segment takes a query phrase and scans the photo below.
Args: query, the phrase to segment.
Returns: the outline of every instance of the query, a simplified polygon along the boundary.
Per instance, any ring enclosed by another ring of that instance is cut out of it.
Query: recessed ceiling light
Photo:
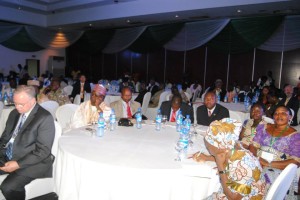
[[[243,11],[239,9],[238,8],[237,13],[241,13]]]
[[[19,10],[23,9],[19,6],[18,9]]]
[[[90,22],[89,26],[91,27],[92,25]]]
[[[129,19],[125,22],[130,23],[130,20]]]
[[[179,16],[180,15],[175,15],[175,18],[178,18]]]

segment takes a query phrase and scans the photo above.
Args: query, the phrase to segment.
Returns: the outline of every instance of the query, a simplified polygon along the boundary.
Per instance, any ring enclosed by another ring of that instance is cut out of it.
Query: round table
[[[135,200],[162,200],[203,199],[209,194],[215,191],[218,180],[213,163],[209,162],[200,164],[188,159],[178,162],[174,160],[177,155],[174,147],[178,139],[178,134],[173,126],[167,126],[160,131],[155,131],[154,125],[150,124],[143,124],[142,130],[134,127],[119,127],[113,132],[106,130],[103,137],[92,136],[91,127],[84,127],[72,130],[61,137],[59,141],[59,146],[55,176],[56,184],[56,192],[61,200],[91,200],[95,199],[108,200],[122,200],[126,199]],[[193,146],[192,151],[197,151],[203,144],[203,138],[199,135]]]

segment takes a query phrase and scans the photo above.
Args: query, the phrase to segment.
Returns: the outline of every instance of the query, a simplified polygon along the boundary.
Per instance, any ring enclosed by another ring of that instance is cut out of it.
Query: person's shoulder
[[[198,111],[202,110],[201,111],[206,109],[206,106],[204,105],[202,105],[198,107],[197,110],[197,111],[200,110]]]

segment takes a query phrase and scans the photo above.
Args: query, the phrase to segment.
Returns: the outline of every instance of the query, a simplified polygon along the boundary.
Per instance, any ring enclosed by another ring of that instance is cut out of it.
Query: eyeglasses
[[[19,107],[22,108],[32,100],[33,99],[29,99],[27,102],[22,104],[23,103],[18,103],[14,102],[15,107]]]

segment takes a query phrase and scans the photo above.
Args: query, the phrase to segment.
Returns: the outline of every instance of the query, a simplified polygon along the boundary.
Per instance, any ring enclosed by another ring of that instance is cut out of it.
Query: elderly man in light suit
[[[116,117],[119,118],[132,118],[133,116],[137,111],[139,107],[141,107],[140,103],[133,101],[132,100],[132,93],[130,88],[126,86],[122,88],[121,95],[121,99],[117,101],[113,102],[112,102],[110,106],[115,110]]]
[[[53,117],[50,113],[36,103],[36,93],[34,88],[31,86],[20,85],[15,91],[14,96],[15,109],[11,112],[8,118],[5,129],[0,139],[0,162],[1,160],[0,174],[8,173],[8,175],[0,186],[1,191],[7,200],[25,200],[25,186],[33,180],[37,178],[52,177],[52,165],[55,157],[51,154],[51,150],[55,134],[55,129]]]

